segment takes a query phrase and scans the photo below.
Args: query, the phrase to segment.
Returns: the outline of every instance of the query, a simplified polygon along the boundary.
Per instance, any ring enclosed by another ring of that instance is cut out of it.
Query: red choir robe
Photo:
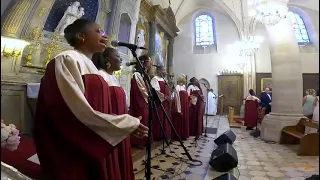
[[[172,118],[173,124],[178,134],[182,140],[186,140],[189,136],[189,97],[188,93],[185,89],[185,88],[184,84],[183,86],[177,85],[175,89],[177,94],[174,99],[172,114]],[[178,140],[177,136],[174,133],[172,129],[172,139],[174,140]]]
[[[201,90],[197,87],[193,85],[190,85],[188,88],[188,92],[190,95],[190,102],[191,100],[189,111],[189,130],[190,136],[194,136],[198,137],[198,136],[202,135],[203,129],[203,112],[203,101],[201,95]]]
[[[165,134],[166,138],[171,137],[171,127],[162,110],[160,103],[157,102],[156,105],[158,112],[160,120],[160,122],[159,121],[158,119],[155,111],[152,112],[152,130],[153,140],[157,141],[162,139],[163,137],[163,133],[161,127],[159,123],[160,123],[162,124],[165,131]],[[169,88],[165,83],[162,77],[154,76],[151,81],[151,84],[154,89],[158,92],[159,92],[158,95],[166,112],[170,119],[171,120],[170,104],[170,100],[164,100],[164,96],[170,97],[171,92]]]
[[[257,123],[258,115],[258,109],[259,103],[258,105],[258,100],[254,99],[249,99],[247,98],[245,102],[245,108],[244,125],[249,128],[251,128],[256,127]]]
[[[137,128],[140,123],[138,119],[127,115],[119,115],[121,116],[110,115],[112,112],[109,87],[105,80],[99,75],[97,70],[91,60],[84,55],[74,50],[70,50],[61,53],[47,65],[46,71],[41,83],[38,100],[34,133],[34,139],[37,153],[42,169],[49,179],[56,180],[76,179],[77,180],[101,180],[120,179],[125,172],[119,167],[115,167],[114,161],[118,158],[112,155],[116,150],[121,151],[121,142]]]
[[[135,72],[132,79],[131,79],[130,100],[130,115],[134,116],[135,117],[139,117],[141,116],[142,118],[140,122],[149,128],[148,123],[149,108],[148,103],[148,94],[146,86],[144,81],[143,78],[139,72]],[[140,148],[146,146],[147,138],[139,139],[135,137],[131,136],[131,145],[135,147],[139,147]]]
[[[113,162],[110,161],[110,166],[114,166],[114,170],[119,171],[121,167],[121,180],[134,180],[133,164],[132,159],[131,150],[130,137],[128,137],[122,141],[110,156],[115,157],[119,157],[117,158],[113,158]],[[127,113],[126,102],[126,94],[124,90],[120,85],[117,79],[114,75],[109,75],[108,73],[103,70],[99,70],[99,74],[105,79],[109,86],[110,90],[111,107],[112,107],[111,113],[113,114],[120,115],[125,114]]]

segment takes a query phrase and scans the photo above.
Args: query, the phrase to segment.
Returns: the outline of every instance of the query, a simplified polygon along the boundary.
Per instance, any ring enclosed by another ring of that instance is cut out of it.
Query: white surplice
[[[217,111],[217,97],[213,92],[209,92],[208,95],[207,100],[208,102],[206,104],[206,108],[205,110],[206,114],[211,115],[216,115]]]
[[[151,80],[151,82],[150,82],[152,87],[155,89],[162,103],[165,99],[165,95],[159,91],[161,91],[161,90],[159,82],[160,81],[164,82],[164,79],[163,78],[158,76],[154,76]]]
[[[197,99],[197,96],[191,95],[189,94],[193,91],[199,91],[200,90],[197,86],[193,85],[190,85],[187,89],[187,91],[191,99],[191,104],[196,105],[198,97]]]
[[[80,121],[89,128],[99,135],[105,140],[109,143],[114,146],[123,140],[128,136],[135,130],[136,130],[140,123],[139,119],[138,119],[127,114],[121,115],[115,115],[105,114],[101,112],[95,111],[90,105],[84,96],[85,88],[82,76],[86,74],[99,74],[98,69],[94,65],[92,61],[83,54],[75,50],[69,50],[61,53],[55,57],[55,71],[57,83],[61,94],[65,102],[76,117]]]

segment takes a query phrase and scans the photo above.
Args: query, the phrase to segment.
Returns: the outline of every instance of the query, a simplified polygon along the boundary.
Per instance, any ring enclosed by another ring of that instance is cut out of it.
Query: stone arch
[[[118,41],[125,42],[129,42],[131,33],[132,18],[130,17],[129,13],[123,12],[125,13],[121,13],[119,21],[120,21],[119,24],[118,37]],[[125,54],[129,54],[129,52],[128,48],[124,47],[118,47],[118,50],[123,53]]]
[[[202,14],[206,14],[211,16],[213,19],[214,21],[215,17],[214,19],[215,15],[214,17],[215,10],[214,9],[206,8],[202,8],[200,9],[196,9],[189,13],[188,15],[191,14],[192,20],[195,20],[195,18]],[[243,33],[241,29],[233,19],[228,13],[227,13],[226,17],[227,16],[229,15],[229,16],[234,23],[238,31],[239,38],[242,39],[243,35]],[[177,23],[178,25],[180,21],[184,19],[183,18],[178,22]],[[222,12],[218,12],[216,13],[220,13]]]
[[[242,39],[244,36],[243,27],[242,23],[240,19],[236,17],[235,13],[222,1],[224,0],[215,0],[215,1],[229,16],[232,19],[236,26],[238,30],[240,38]],[[181,7],[180,5],[175,15],[177,18],[177,16],[181,10],[183,6],[184,5],[186,4],[188,0],[186,0],[182,2]],[[214,9],[206,8],[201,8],[209,12],[212,12],[213,10]],[[179,19],[177,19],[177,25],[183,18],[183,17]],[[190,13],[193,13],[198,10],[195,10]]]
[[[319,49],[319,35],[316,30],[314,24],[311,19],[309,15],[306,11],[299,7],[298,6],[288,5],[289,11],[290,11],[299,15],[303,20],[307,31],[311,42],[314,45]]]

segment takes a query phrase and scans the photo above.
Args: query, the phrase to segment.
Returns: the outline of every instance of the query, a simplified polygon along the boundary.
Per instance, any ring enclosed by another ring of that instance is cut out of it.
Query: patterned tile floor
[[[237,139],[233,145],[237,152],[239,162],[238,167],[230,171],[234,176],[240,180],[302,180],[314,174],[319,174],[319,157],[302,157],[296,155],[296,150],[297,146],[285,146],[277,144],[269,144],[259,139],[254,138],[250,136],[248,131],[238,128],[231,130],[237,135]],[[178,142],[173,142],[173,144],[165,148],[166,152],[166,155],[161,155],[159,149],[154,150],[152,153],[154,158],[152,160],[152,179],[155,180],[167,179],[180,180],[210,180],[223,174],[215,171],[208,164],[211,153],[215,148],[216,146],[213,141],[215,138],[230,128],[226,117],[221,117],[217,116],[208,118],[208,127],[213,128],[217,128],[217,134],[208,134],[208,138],[202,138],[195,143],[194,138],[190,138],[183,142],[193,159],[202,161],[202,166],[195,162],[191,165],[187,163],[193,163],[187,160],[187,157]],[[144,179],[144,159],[142,159],[134,164],[136,179]],[[176,157],[180,157],[186,159],[183,161],[177,160]]]

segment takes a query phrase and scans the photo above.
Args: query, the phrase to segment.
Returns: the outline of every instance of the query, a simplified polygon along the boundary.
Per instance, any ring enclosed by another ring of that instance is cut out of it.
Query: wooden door
[[[228,114],[228,110],[229,106],[233,107],[234,109],[235,115],[240,115],[240,108],[242,103],[243,95],[243,76],[241,75],[221,75],[219,76],[218,77],[218,91],[219,95],[224,95],[223,112],[223,114]]]

